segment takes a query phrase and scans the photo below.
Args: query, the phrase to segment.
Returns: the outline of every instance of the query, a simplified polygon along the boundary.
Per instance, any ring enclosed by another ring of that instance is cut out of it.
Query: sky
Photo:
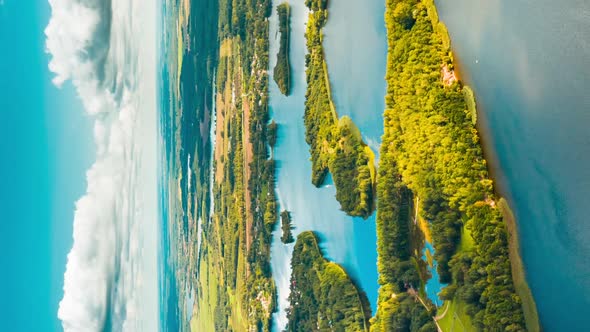
[[[108,326],[118,330],[148,330],[157,314],[156,224],[155,85],[155,1],[125,0],[104,1],[100,0],[0,0],[0,151],[3,157],[0,166],[0,265],[0,331],[99,331]]]
[[[0,43],[2,51],[0,59],[0,153],[3,157],[0,166],[0,251],[0,264],[4,270],[0,277],[0,314],[1,330],[14,331],[46,331],[57,330],[60,325],[56,314],[59,300],[63,294],[63,277],[67,253],[72,244],[72,223],[74,202],[85,190],[85,171],[89,167],[94,148],[89,120],[82,110],[82,106],[71,85],[67,84],[58,90],[51,82],[51,75],[47,66],[50,57],[45,53],[45,39],[43,31],[50,17],[50,5],[43,1],[28,1],[4,0],[0,6]]]

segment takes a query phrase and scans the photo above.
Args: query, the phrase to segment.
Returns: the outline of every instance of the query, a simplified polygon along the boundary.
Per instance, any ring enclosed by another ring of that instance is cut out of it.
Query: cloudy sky
[[[1,273],[0,330],[21,331],[102,331],[106,324],[112,331],[155,329],[157,316],[156,137],[156,47],[156,0],[66,0],[34,1],[4,0],[0,5],[0,44],[3,50],[0,63],[0,109],[2,113],[0,124],[0,150],[2,154],[0,204],[3,219],[0,225],[0,263],[6,273]]]

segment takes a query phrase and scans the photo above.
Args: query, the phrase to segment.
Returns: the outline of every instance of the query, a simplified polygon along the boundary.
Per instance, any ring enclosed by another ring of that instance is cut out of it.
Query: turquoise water
[[[434,258],[432,258],[433,266],[427,265],[427,268],[431,275],[431,278],[426,281],[425,287],[425,291],[428,298],[439,308],[443,303],[439,296],[440,291],[448,285],[440,282],[440,278],[437,269],[438,264]],[[428,262],[426,254],[426,250],[430,252],[431,256],[434,256],[435,250],[432,244],[428,242],[425,242],[425,245],[422,251],[422,259],[426,262]]]
[[[279,124],[278,141],[274,154],[277,164],[277,192],[281,209],[291,210],[294,227],[294,236],[305,230],[314,230],[320,235],[322,248],[328,258],[342,265],[356,282],[365,290],[374,311],[376,306],[378,285],[375,219],[374,215],[366,220],[350,217],[341,211],[330,178],[320,190],[311,184],[311,167],[308,148],[304,136],[305,131],[303,119],[306,83],[305,78],[305,55],[306,51],[304,34],[307,11],[303,0],[291,1],[292,10],[290,55],[293,71],[292,94],[287,98],[280,93],[274,81],[270,80],[270,106],[273,118]],[[368,1],[361,6],[354,1],[331,2],[329,20],[326,29],[325,48],[335,102],[340,115],[350,115],[359,126],[366,138],[371,140],[373,149],[377,150],[382,132],[382,115],[385,86],[384,79],[385,72],[386,42],[383,26],[383,1]],[[289,289],[290,263],[293,246],[280,243],[280,228],[276,229],[272,246],[271,263],[278,290],[279,310],[274,317],[274,330],[282,330],[286,323],[285,311]],[[271,69],[275,65],[278,47],[276,14],[273,9],[271,20],[271,49],[270,53]],[[361,51],[352,48],[343,51],[342,46],[351,44],[355,43]],[[353,16],[349,11],[365,7]],[[348,70],[360,67],[366,70]],[[275,6],[282,1],[273,1]],[[341,31],[337,35],[332,31]]]
[[[175,272],[179,267],[176,257],[178,238],[178,232],[170,226],[170,211],[173,207],[169,206],[170,195],[168,183],[176,171],[174,163],[174,124],[171,120],[175,110],[170,107],[168,101],[171,97],[169,93],[169,84],[167,67],[163,66],[161,76],[159,115],[160,134],[158,143],[159,175],[158,183],[159,193],[159,228],[160,240],[158,248],[158,267],[160,300],[159,329],[163,331],[180,331],[181,325],[179,307],[180,300],[179,295],[179,287]]]
[[[365,1],[351,0],[329,1],[329,18],[325,29],[324,48],[331,83],[333,100],[340,116],[346,115],[350,116],[360,129],[366,143],[378,154],[383,128],[384,97],[386,92],[386,85],[385,76],[387,53],[387,39],[384,21],[385,0],[369,0]]]
[[[558,1],[540,0],[532,1],[447,0],[437,1],[440,17],[448,27],[455,52],[460,56],[464,77],[474,88],[480,108],[480,117],[488,152],[503,191],[508,197],[517,218],[520,230],[522,253],[529,284],[536,300],[541,322],[545,331],[578,331],[590,324],[590,220],[587,216],[590,188],[590,105],[590,2],[582,0]]]

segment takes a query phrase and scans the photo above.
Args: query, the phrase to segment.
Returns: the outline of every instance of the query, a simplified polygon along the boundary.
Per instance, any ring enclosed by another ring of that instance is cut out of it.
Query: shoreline
[[[522,303],[526,326],[528,331],[537,332],[541,330],[536,303],[526,280],[526,275],[520,251],[520,243],[518,233],[518,229],[516,221],[508,203],[503,197],[498,200],[498,206],[505,221],[508,235],[509,252],[512,276],[514,285],[517,293],[521,299]]]
[[[439,19],[439,23],[444,26],[450,43],[449,48],[452,54],[452,62],[454,74],[461,87],[470,91],[475,106],[474,123],[480,141],[483,157],[486,162],[489,177],[493,182],[493,191],[496,197],[496,201],[505,223],[508,236],[508,244],[512,278],[515,289],[522,302],[526,326],[529,331],[540,331],[540,321],[534,297],[528,284],[520,247],[519,224],[510,206],[512,202],[512,197],[508,189],[507,180],[500,165],[500,161],[497,153],[493,146],[488,119],[484,110],[485,108],[477,99],[477,94],[471,84],[473,83],[470,73],[466,70],[460,57],[453,47],[452,40],[444,22]]]
[[[336,199],[340,204],[341,210],[352,217],[361,217],[366,220],[373,214],[376,171],[371,150],[363,148],[367,145],[363,139],[359,129],[350,117],[338,115],[333,99],[327,63],[325,57],[323,42],[323,31],[329,16],[326,3],[317,0],[306,3],[310,11],[308,15],[308,24],[305,31],[306,44],[308,52],[305,74],[307,85],[306,89],[304,118],[305,130],[305,136],[311,156],[312,168],[312,183],[317,187],[323,185],[327,175],[331,173],[336,191]],[[359,190],[350,190],[355,187]]]
[[[520,259],[514,236],[503,227],[501,219],[506,218],[497,206],[499,198],[494,182],[499,176],[491,174],[488,160],[497,165],[495,156],[484,152],[486,132],[479,130],[477,105],[473,91],[457,77],[468,77],[467,72],[461,70],[460,60],[455,58],[446,26],[439,20],[436,6],[433,0],[417,3],[407,1],[389,2],[385,12],[388,31],[388,87],[387,106],[384,115],[386,123],[384,139],[402,152],[391,158],[397,165],[402,185],[407,185],[415,195],[433,197],[448,205],[455,218],[462,218],[463,222],[453,224],[448,216],[434,210],[432,220],[438,222],[434,236],[438,257],[441,280],[456,286],[446,290],[444,298],[450,302],[457,291],[474,293],[466,301],[474,327],[501,330],[508,328],[525,330],[531,321],[532,296],[527,297],[524,272],[515,278]],[[400,266],[389,263],[384,270],[392,275],[386,284],[399,287]],[[464,253],[463,235],[471,234],[475,241],[473,250]],[[457,276],[449,269],[457,267],[470,270],[469,278]],[[416,92],[435,93],[438,99],[432,102]],[[391,227],[394,236],[403,237],[408,232],[404,229]],[[439,145],[441,138],[453,138],[464,145],[455,146],[444,141]],[[425,181],[435,174],[456,180]],[[426,111],[420,113],[412,108],[412,104],[425,105]],[[436,117],[454,116],[454,122],[438,121]],[[391,250],[394,258],[397,252],[404,254],[407,246]],[[480,270],[493,271],[496,281],[483,274]],[[419,136],[426,130],[437,133],[441,136]],[[423,55],[418,62],[412,58],[416,49]],[[396,174],[394,169],[389,176],[395,180]],[[398,257],[402,262],[407,258],[406,254]],[[529,312],[526,320],[524,313],[525,306]],[[428,153],[434,154],[433,158],[424,158]],[[519,300],[521,293],[527,304]],[[397,219],[403,221],[404,215],[398,215]],[[443,78],[434,79],[437,72]],[[467,256],[474,261],[463,261]],[[383,318],[389,312],[383,309]],[[403,280],[407,288],[408,280]]]
[[[522,259],[520,245],[518,221],[515,217],[510,207],[511,195],[507,189],[506,178],[500,166],[500,161],[495,149],[493,148],[488,119],[485,115],[484,108],[477,100],[477,95],[470,85],[464,83],[462,79],[464,71],[454,52],[453,53],[453,63],[456,77],[459,83],[462,84],[463,89],[470,89],[475,103],[475,112],[476,116],[475,127],[478,133],[483,156],[487,166],[489,177],[493,182],[493,192],[497,197],[495,200],[502,215],[508,236],[508,242],[512,279],[516,291],[522,302],[522,306],[528,331],[540,331],[540,322],[534,298],[527,281],[526,277],[526,273]]]
[[[451,50],[453,53],[453,66],[456,78],[463,88],[471,90],[475,104],[475,112],[477,119],[475,122],[475,127],[478,133],[483,156],[486,162],[489,176],[493,181],[493,191],[496,196],[497,205],[503,217],[508,235],[509,253],[513,283],[517,293],[521,299],[526,324],[528,331],[540,331],[540,322],[533,294],[528,284],[520,247],[519,228],[519,224],[510,207],[512,199],[506,183],[506,178],[500,166],[500,161],[496,151],[493,147],[489,122],[483,107],[477,100],[477,95],[473,88],[469,85],[471,77],[468,71],[463,69],[464,67],[459,57],[453,50],[451,42]],[[462,77],[466,77],[464,81]]]

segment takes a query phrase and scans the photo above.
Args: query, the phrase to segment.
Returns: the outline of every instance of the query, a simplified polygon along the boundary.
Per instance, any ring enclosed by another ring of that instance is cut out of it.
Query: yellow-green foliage
[[[463,92],[466,104],[471,115],[472,119],[472,123],[475,125],[477,121],[477,117],[476,104],[474,94],[472,90],[469,86],[464,86],[463,88]]]
[[[437,330],[435,323],[431,317],[431,313],[426,310],[419,301],[412,296],[406,293],[395,294],[391,289],[386,289],[382,286],[379,292],[379,305],[376,316],[371,319],[371,331],[376,332],[387,332],[391,331],[400,332],[410,331],[431,332],[436,332]]]
[[[454,300],[445,302],[445,304],[440,310],[440,314],[446,311],[445,316],[439,320],[438,319],[438,324],[441,328],[443,332],[461,331],[464,332],[477,332],[478,330],[472,325],[470,316],[466,312],[466,303],[462,301],[458,298],[454,299]]]
[[[306,1],[310,11],[306,34],[308,53],[306,57],[307,71],[306,69],[307,87],[305,109],[306,140],[310,147],[312,167],[312,183],[318,187],[323,183],[328,171],[332,174],[337,193],[336,197],[340,204],[343,211],[353,216],[369,217],[374,208],[374,199],[375,173],[373,161],[374,157],[372,152],[363,141],[358,129],[347,116],[339,120],[331,98],[329,81],[322,43],[322,30],[327,20],[327,1]]]
[[[408,294],[409,289],[419,289],[422,282],[417,266],[416,261],[411,252],[411,211],[410,202],[412,198],[411,192],[399,181],[400,177],[395,166],[394,152],[390,144],[382,145],[377,188],[378,205],[377,222],[378,251],[379,293],[377,313],[372,320],[371,331],[412,331],[435,332],[436,328],[432,319],[431,314],[420,302]],[[428,303],[428,299],[423,299]]]
[[[422,2],[427,11],[429,18],[433,25],[439,23],[439,18],[437,10],[435,5],[434,0],[423,0]]]
[[[451,47],[450,39],[447,28],[446,27],[442,22],[440,22],[435,25],[434,26],[438,34],[441,38],[442,42],[442,46],[444,50],[446,50],[450,51],[450,45]]]
[[[291,290],[289,298],[290,306],[287,312],[288,320],[287,331],[299,331],[303,332],[320,330],[343,331],[369,331],[370,307],[366,295],[356,287],[343,268],[337,264],[326,260],[322,255],[316,235],[312,232],[307,231],[300,234],[297,238],[293,254],[292,263]]]
[[[439,21],[438,13],[435,5],[434,0],[423,0],[422,2],[427,11],[431,24],[437,35],[441,38],[442,42],[442,51],[450,51],[450,38],[446,27],[443,23]]]
[[[448,86],[443,83],[441,69],[452,61],[446,29],[441,27],[433,1],[399,0],[387,0],[386,21],[388,32],[387,96],[377,194],[379,207],[377,216],[380,284],[402,293],[409,284],[415,287],[419,280],[409,261],[407,202],[412,193],[421,199],[421,215],[430,223],[441,282],[453,284],[443,293],[446,300],[458,295],[466,304],[466,311],[472,318],[476,328],[489,331],[524,331],[524,322],[520,299],[515,292],[510,269],[506,228],[499,210],[495,206],[492,182],[489,178],[477,131],[473,124],[472,112],[466,102],[462,85],[458,81]],[[468,228],[474,241],[473,250],[456,252],[464,226]],[[412,317],[411,310],[399,310],[394,316],[398,319]],[[381,318],[387,315],[380,310]]]
[[[310,13],[306,31],[307,47],[309,52],[306,56],[306,61],[307,67],[306,74],[308,85],[306,93],[306,107],[304,120],[306,128],[306,140],[310,147],[312,166],[312,183],[317,186],[321,185],[328,171],[329,163],[329,158],[331,153],[333,132],[338,120],[331,108],[331,102],[329,95],[328,86],[325,81],[327,73],[325,72],[323,50],[321,42],[321,27],[323,27],[324,11],[318,11]]]

